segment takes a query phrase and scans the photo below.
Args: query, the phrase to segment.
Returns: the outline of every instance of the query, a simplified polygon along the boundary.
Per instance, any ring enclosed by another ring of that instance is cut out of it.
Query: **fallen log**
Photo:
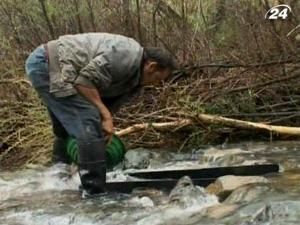
[[[262,123],[252,122],[234,119],[219,116],[204,114],[198,114],[197,117],[201,122],[209,124],[226,126],[231,127],[246,129],[259,130],[265,130],[276,134],[300,136],[300,127],[293,127],[269,125]]]
[[[127,128],[118,131],[114,133],[119,136],[123,136],[128,134],[133,133],[140,131],[145,130],[152,127],[153,128],[156,130],[167,130],[177,128],[185,127],[185,126],[194,124],[193,120],[189,119],[178,119],[177,121],[158,123],[146,123],[136,124]]]
[[[245,121],[243,120],[233,119],[215,115],[202,114],[198,114],[192,119],[179,119],[176,121],[160,123],[147,123],[137,124],[116,132],[116,135],[121,136],[127,135],[133,133],[147,129],[151,127],[156,130],[162,130],[160,131],[183,127],[191,125],[196,125],[197,123],[202,124],[208,124],[215,125],[232,127],[237,128],[255,130],[264,130],[274,134],[283,135],[300,136],[300,127],[289,127],[285,126],[269,125],[262,123]]]

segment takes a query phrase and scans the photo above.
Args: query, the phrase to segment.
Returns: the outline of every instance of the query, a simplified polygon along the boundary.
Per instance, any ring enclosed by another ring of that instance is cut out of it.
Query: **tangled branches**
[[[47,161],[49,157],[48,153],[51,145],[52,136],[46,111],[37,97],[33,92],[27,81],[23,79],[18,80],[14,79],[15,80],[1,80],[0,84],[1,88],[1,96],[6,96],[0,100],[0,132],[1,142],[5,144],[5,148],[0,149],[0,163],[1,167],[12,167],[30,163],[43,162]]]
[[[259,67],[254,67],[246,66],[242,68],[237,67],[222,69],[219,68],[212,70],[203,66],[200,70],[196,67],[185,71],[185,74],[176,79],[173,79],[163,87],[145,89],[144,95],[136,99],[136,104],[131,104],[124,108],[117,114],[115,119],[118,123],[118,127],[125,128],[134,124],[172,122],[182,119],[189,119],[200,113],[206,113],[219,115],[233,118],[266,123],[276,125],[298,126],[300,125],[297,119],[300,115],[299,110],[299,106],[300,97],[298,87],[300,83],[300,67],[297,60],[294,64],[290,62],[282,64],[267,63]],[[164,145],[167,145],[169,140],[173,140],[169,145],[174,145],[174,140],[177,140],[177,146],[189,139],[192,146],[209,142],[217,138],[225,132],[227,136],[234,130],[212,128],[204,124],[199,131],[199,123],[197,127],[184,127],[185,131],[178,129],[174,129],[178,132],[159,133],[150,126],[141,134],[132,134],[131,143],[139,145],[147,143],[151,146],[161,146],[163,138],[165,140]]]
[[[226,129],[215,126],[210,126],[199,123],[195,124],[189,120],[199,113],[216,114],[234,118],[280,125],[289,125],[296,126],[300,125],[297,119],[300,115],[299,110],[300,94],[298,88],[300,84],[300,67],[298,62],[290,63],[268,64],[262,67],[247,67],[220,68],[202,67],[184,68],[184,75],[171,80],[162,87],[146,87],[141,94],[123,106],[113,118],[118,131],[136,124],[148,123],[147,127],[141,127],[140,132],[132,133],[125,130],[128,134],[125,138],[128,147],[144,146],[149,147],[178,147],[182,149],[186,147],[194,147],[204,143],[208,143],[220,138],[224,141],[224,133],[232,135],[234,128]],[[0,100],[0,134],[2,142],[7,144],[7,148],[0,150],[0,160],[2,168],[7,166],[39,162],[45,163],[49,161],[52,138],[52,133],[46,110],[25,80],[7,79],[1,83],[1,95],[5,97]],[[150,123],[163,123],[161,131],[153,128]]]

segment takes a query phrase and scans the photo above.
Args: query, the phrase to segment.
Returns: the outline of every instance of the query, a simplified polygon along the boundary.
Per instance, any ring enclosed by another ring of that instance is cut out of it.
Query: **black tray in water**
[[[153,188],[163,190],[170,190],[175,187],[178,181],[177,179],[155,179],[151,180],[147,180],[129,181],[107,182],[106,184],[106,188],[108,192],[130,193],[131,193],[133,189],[138,188]],[[194,185],[205,187],[212,183],[217,179],[215,178],[205,178],[203,179],[192,179]]]
[[[167,179],[165,178],[174,179],[179,179],[184,176],[188,176],[192,179],[207,178],[217,178],[221,176],[230,175],[243,176],[247,176],[264,175],[270,173],[274,173],[279,172],[279,164],[262,164],[260,165],[251,165],[239,166],[223,167],[207,168],[197,169],[175,170],[168,170],[152,171],[134,172],[128,173],[128,175],[141,178],[150,179]]]

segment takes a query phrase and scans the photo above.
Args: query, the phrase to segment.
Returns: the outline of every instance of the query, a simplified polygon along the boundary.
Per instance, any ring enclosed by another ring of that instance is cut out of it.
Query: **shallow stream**
[[[230,196],[222,199],[202,188],[188,184],[189,180],[184,180],[184,185],[179,184],[169,193],[153,189],[139,189],[130,194],[119,194],[113,193],[94,199],[82,199],[78,190],[79,180],[77,173],[62,165],[56,165],[49,168],[32,165],[28,168],[21,171],[10,172],[4,171],[0,172],[0,224],[15,225],[63,225],[67,224],[74,225],[86,225],[97,224],[108,225],[121,224],[125,225],[192,224],[215,224],[266,225],[289,224],[298,225],[300,220],[300,142],[275,142],[271,143],[242,143],[234,145],[207,147],[195,150],[190,153],[179,154],[162,152],[157,151],[143,159],[139,159],[139,151],[135,152],[134,162],[126,162],[128,170],[117,169],[107,174],[107,179],[113,181],[128,180],[133,179],[126,175],[126,171],[136,171],[131,166],[139,161],[138,166],[147,170],[160,169],[176,169],[224,166],[247,165],[263,163],[280,163],[280,173],[266,176],[270,183],[264,184],[254,184],[234,190]]]

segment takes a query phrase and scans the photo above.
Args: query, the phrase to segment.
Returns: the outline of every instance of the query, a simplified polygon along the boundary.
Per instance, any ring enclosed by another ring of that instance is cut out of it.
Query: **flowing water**
[[[33,225],[37,224],[54,225],[67,224],[76,225],[105,224],[109,225],[118,224],[135,224],[139,225],[174,224],[233,224],[248,225],[299,224],[300,218],[300,149],[299,142],[275,142],[271,143],[241,143],[237,145],[220,146],[198,149],[190,153],[178,154],[169,154],[156,152],[148,162],[144,162],[148,169],[172,169],[197,168],[219,166],[246,165],[267,162],[280,163],[281,173],[267,176],[269,184],[255,184],[235,190],[227,199],[219,199],[214,195],[209,193],[203,188],[194,186],[187,177],[182,178],[170,193],[168,193],[153,189],[139,189],[130,194],[121,194],[113,193],[94,199],[82,199],[78,190],[79,180],[77,173],[70,173],[69,168],[62,165],[56,165],[49,168],[36,166],[15,172],[0,171],[0,224],[17,225]],[[107,174],[109,180],[127,180],[134,179],[126,175],[126,170],[117,169]]]

